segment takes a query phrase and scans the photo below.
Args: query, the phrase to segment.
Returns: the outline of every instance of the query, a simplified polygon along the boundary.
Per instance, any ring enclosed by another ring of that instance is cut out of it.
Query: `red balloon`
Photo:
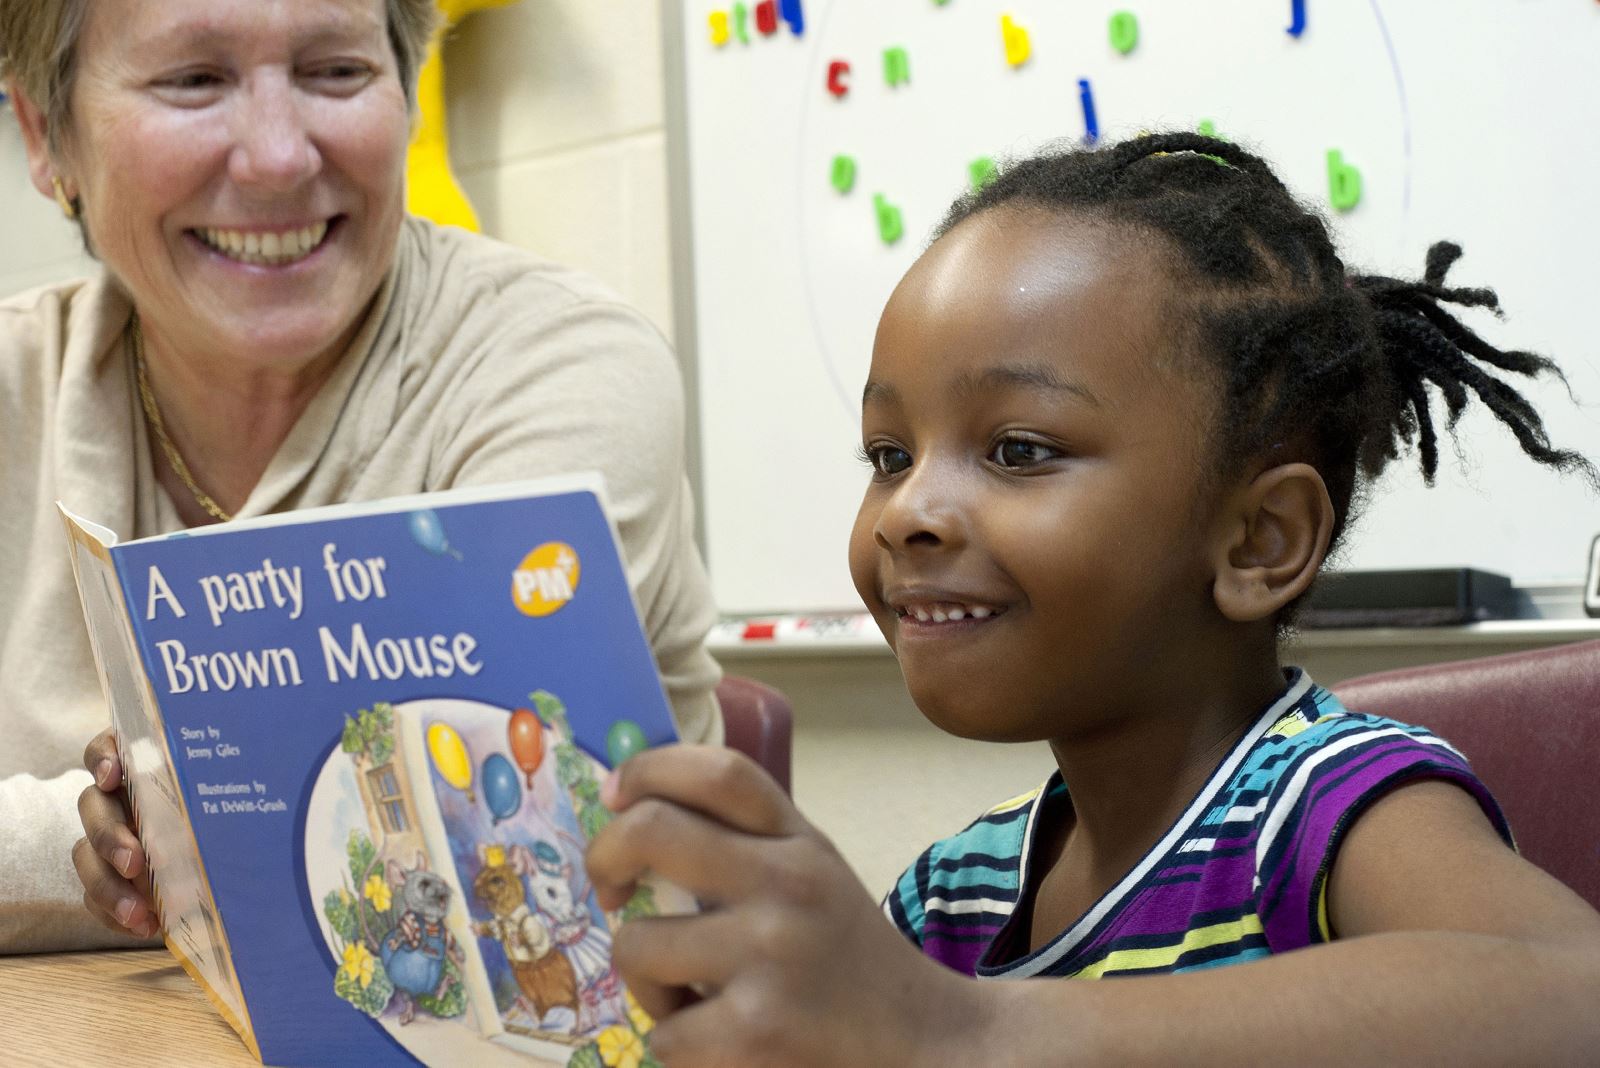
[[[542,724],[535,713],[527,709],[518,709],[513,712],[508,725],[508,741],[511,752],[518,766],[526,774],[528,790],[533,787],[533,775],[540,765],[544,755],[544,737]]]

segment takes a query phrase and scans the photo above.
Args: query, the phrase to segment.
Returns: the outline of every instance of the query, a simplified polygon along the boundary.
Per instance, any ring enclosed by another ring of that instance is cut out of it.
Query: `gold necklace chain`
[[[190,491],[194,499],[208,514],[224,523],[234,518],[219,506],[197,483],[175,445],[169,436],[149,385],[142,333],[137,312],[130,319],[130,334],[135,361],[138,387],[144,411],[171,468]]]

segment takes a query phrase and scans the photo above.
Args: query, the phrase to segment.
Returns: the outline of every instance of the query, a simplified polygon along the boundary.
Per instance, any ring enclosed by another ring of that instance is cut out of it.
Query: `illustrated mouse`
[[[610,959],[611,939],[609,931],[593,922],[588,903],[591,888],[583,880],[581,870],[548,841],[536,841],[526,860],[531,904],[548,925],[553,941],[570,963],[577,980],[580,1002],[579,1031],[585,1031],[606,1021],[627,1019],[621,980]],[[577,881],[580,887],[575,893],[573,882]]]
[[[459,961],[460,952],[444,923],[450,899],[450,888],[443,878],[428,870],[426,858],[419,853],[415,867],[406,869],[393,859],[388,862],[386,876],[391,885],[398,887],[397,895],[403,911],[398,924],[380,945],[380,958],[402,1002],[400,1024],[408,1024],[415,1015],[415,998],[422,995],[442,996],[444,989],[444,966],[447,955]]]
[[[478,853],[483,867],[473,882],[474,895],[489,909],[494,918],[473,925],[478,936],[495,938],[501,944],[523,997],[533,1016],[541,1021],[554,1007],[565,1007],[571,1010],[575,1022],[581,1011],[576,976],[567,955],[556,950],[549,928],[528,906],[524,877],[535,869],[533,859],[526,847],[479,844]]]

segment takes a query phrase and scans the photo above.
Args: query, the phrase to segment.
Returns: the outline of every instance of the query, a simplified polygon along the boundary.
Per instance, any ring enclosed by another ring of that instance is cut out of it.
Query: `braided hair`
[[[1333,544],[1338,544],[1362,485],[1415,445],[1425,481],[1431,485],[1438,468],[1438,428],[1430,386],[1444,397],[1445,425],[1451,432],[1472,395],[1491,411],[1536,462],[1565,471],[1578,471],[1600,486],[1600,474],[1582,455],[1552,446],[1538,413],[1495,370],[1530,376],[1548,372],[1565,381],[1552,361],[1529,352],[1499,350],[1462,323],[1445,305],[1500,310],[1493,290],[1446,286],[1445,276],[1462,249],[1445,241],[1431,246],[1421,281],[1350,273],[1338,255],[1322,217],[1298,203],[1265,161],[1231,143],[1189,132],[1146,135],[1100,148],[1057,151],[1020,161],[954,204],[934,239],[970,217],[1004,204],[1061,211],[1163,237],[1180,255],[1173,276],[1179,290],[1167,312],[1220,388],[1222,407],[1212,429],[1211,460],[1216,474],[1231,475],[1280,444],[1302,451],[1323,476],[1335,509]]]

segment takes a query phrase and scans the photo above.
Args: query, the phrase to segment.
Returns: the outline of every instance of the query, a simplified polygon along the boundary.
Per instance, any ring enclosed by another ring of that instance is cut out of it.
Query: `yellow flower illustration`
[[[638,1034],[628,1027],[621,1025],[613,1025],[600,1033],[596,1040],[599,1052],[604,1064],[613,1068],[639,1068],[645,1052],[644,1043]]]
[[[648,1033],[654,1027],[654,1021],[636,1000],[630,991],[624,990],[626,1006],[629,1018],[637,1032],[642,1035]]]
[[[376,960],[362,943],[352,943],[346,947],[343,956],[344,965],[341,970],[357,980],[363,989],[367,988],[372,982]]]
[[[380,911],[385,911],[389,909],[391,904],[391,890],[388,884],[381,875],[375,873],[366,880],[363,889],[363,895],[372,902],[373,906]]]

